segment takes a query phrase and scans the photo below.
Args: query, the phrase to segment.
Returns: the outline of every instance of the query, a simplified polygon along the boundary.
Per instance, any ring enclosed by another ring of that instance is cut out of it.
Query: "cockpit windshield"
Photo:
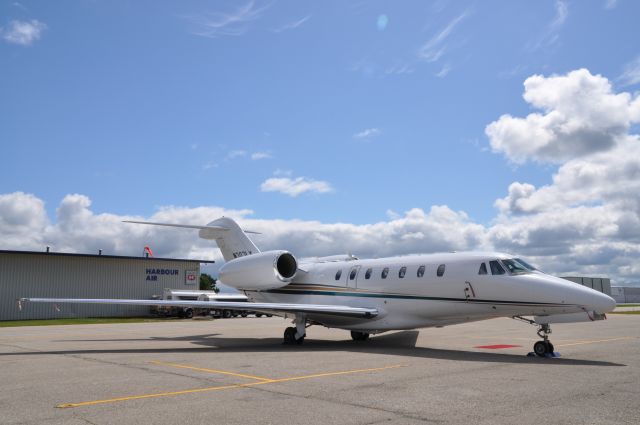
[[[523,260],[519,258],[516,258],[515,261],[516,261],[522,265],[530,271],[535,271],[539,269],[537,269],[528,263]]]
[[[518,274],[529,273],[534,270],[531,266],[526,263],[523,264],[522,260],[516,259],[504,259],[500,261],[506,267],[511,274]]]

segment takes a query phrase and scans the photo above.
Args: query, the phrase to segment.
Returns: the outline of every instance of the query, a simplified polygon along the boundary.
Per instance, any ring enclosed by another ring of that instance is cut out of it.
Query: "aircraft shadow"
[[[558,365],[573,366],[613,366],[622,367],[627,365],[613,362],[565,358],[563,357],[550,359],[527,356],[523,354],[513,354],[446,349],[440,349],[416,346],[419,331],[401,331],[372,337],[367,341],[355,341],[349,340],[333,341],[306,339],[302,345],[283,345],[281,338],[222,338],[215,334],[210,334],[173,337],[152,337],[144,339],[112,339],[68,340],[69,341],[107,342],[112,341],[189,341],[201,347],[173,348],[138,348],[88,349],[0,353],[0,357],[35,355],[125,354],[194,353],[198,352],[235,353],[294,352],[316,352],[320,351],[335,352],[343,351],[361,353],[401,356],[418,358],[473,362]]]

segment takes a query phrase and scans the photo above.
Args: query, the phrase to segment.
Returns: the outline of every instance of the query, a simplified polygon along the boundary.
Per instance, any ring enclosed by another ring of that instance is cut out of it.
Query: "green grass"
[[[113,318],[104,317],[106,318],[72,318],[58,319],[36,320],[3,321],[0,321],[0,327],[38,326],[59,325],[95,324],[105,324],[128,323],[155,322],[166,320],[159,318],[139,317],[129,318],[131,317]]]
[[[640,307],[640,304],[617,304],[617,307]]]
[[[640,310],[633,311],[634,310],[630,311],[613,311],[607,314],[636,314],[634,315],[640,314]]]

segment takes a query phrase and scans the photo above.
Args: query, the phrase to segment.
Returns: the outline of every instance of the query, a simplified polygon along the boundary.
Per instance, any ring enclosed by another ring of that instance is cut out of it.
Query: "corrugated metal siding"
[[[89,256],[57,256],[44,253],[40,255],[13,253],[0,253],[0,320],[15,320],[70,317],[131,316],[149,315],[149,307],[102,305],[83,305],[61,304],[58,312],[53,304],[26,304],[22,312],[18,311],[16,299],[23,297],[39,297],[148,299],[155,295],[161,296],[164,288],[187,289],[197,289],[199,285],[187,285],[185,271],[196,271],[200,274],[200,263],[191,261]],[[178,270],[177,275],[147,274],[147,269],[159,269]],[[157,281],[147,280],[147,276],[157,276]]]
[[[580,277],[570,276],[564,277],[563,275],[562,279],[569,280],[574,282],[579,283],[585,286],[604,293],[611,296],[611,287],[609,278],[602,278]]]

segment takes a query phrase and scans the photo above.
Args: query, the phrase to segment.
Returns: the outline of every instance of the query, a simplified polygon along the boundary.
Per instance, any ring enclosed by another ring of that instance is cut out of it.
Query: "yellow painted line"
[[[342,375],[358,373],[371,372],[403,367],[406,367],[406,365],[393,365],[389,366],[374,368],[353,370],[334,372],[323,373],[310,375],[301,376],[285,378],[274,379],[269,382],[271,383],[284,382],[324,377]]]
[[[233,372],[203,368],[180,364],[167,362],[155,361],[150,362],[157,365],[158,365],[175,367],[211,373],[217,374],[221,374],[244,378],[252,379],[262,381],[271,381],[271,379],[257,376],[237,373]]]
[[[239,388],[244,388],[267,384],[324,377],[351,374],[379,371],[407,366],[405,365],[392,365],[375,368],[361,369],[333,372],[293,377],[259,381],[245,384],[238,384],[210,387],[168,392],[147,394],[119,397],[115,398],[74,403],[66,403],[57,405],[56,408],[72,408],[134,400],[151,398],[155,398],[214,391]]]
[[[563,347],[581,345],[597,343],[606,342],[610,342],[623,340],[627,340],[636,339],[635,337],[618,337],[620,338],[615,338],[599,340],[589,340],[572,343],[566,344],[553,344],[557,347]]]

